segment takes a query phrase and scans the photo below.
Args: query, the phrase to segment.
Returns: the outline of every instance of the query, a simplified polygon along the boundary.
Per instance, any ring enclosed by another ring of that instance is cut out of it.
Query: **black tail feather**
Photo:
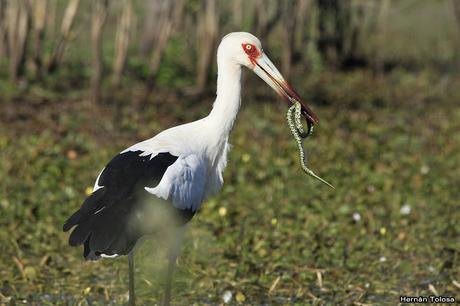
[[[97,260],[103,255],[127,255],[135,245],[137,241],[145,232],[144,225],[133,217],[144,213],[142,199],[153,196],[144,190],[144,186],[155,186],[160,182],[167,168],[179,158],[167,152],[158,153],[155,157],[144,155],[142,151],[127,151],[115,156],[105,168],[100,175],[97,183],[102,187],[93,192],[84,202],[80,208],[63,224],[63,232],[74,228],[69,238],[69,245],[76,246],[83,244],[84,248],[83,256],[89,260]]]
[[[67,219],[63,226],[63,231],[66,232],[79,223],[83,222],[88,215],[97,211],[97,210],[102,208],[104,204],[103,200],[105,193],[105,189],[101,188],[92,193],[84,202],[78,211],[75,212],[72,216]]]

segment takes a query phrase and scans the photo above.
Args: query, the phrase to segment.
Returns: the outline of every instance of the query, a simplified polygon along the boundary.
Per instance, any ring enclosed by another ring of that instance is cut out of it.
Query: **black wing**
[[[144,190],[144,186],[155,186],[160,182],[167,168],[175,162],[178,157],[167,153],[160,153],[151,159],[150,155],[141,157],[142,151],[128,151],[115,156],[104,169],[98,179],[98,186],[104,186],[95,191],[85,200],[80,209],[73,214],[64,224],[63,230],[67,231],[76,225],[69,238],[69,244],[73,246],[84,244],[84,258],[89,259],[98,259],[102,255],[124,255],[130,252],[139,238],[144,234],[141,223],[133,222],[135,214],[142,214],[144,209],[142,197],[147,195],[152,196]],[[184,211],[182,216],[189,220],[193,215],[188,216],[190,212]]]

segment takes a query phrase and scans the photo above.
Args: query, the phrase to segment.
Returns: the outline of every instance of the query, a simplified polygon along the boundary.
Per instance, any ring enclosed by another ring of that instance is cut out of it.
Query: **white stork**
[[[218,47],[217,58],[218,70],[217,95],[210,114],[202,119],[165,130],[154,137],[131,146],[114,157],[101,172],[96,180],[92,194],[87,198],[79,209],[64,223],[63,230],[67,231],[74,227],[69,239],[69,245],[74,246],[83,245],[85,259],[92,260],[128,255],[129,271],[129,305],[135,305],[134,284],[134,247],[141,237],[152,234],[159,235],[174,232],[175,239],[171,239],[171,243],[164,301],[165,306],[170,304],[172,274],[180,247],[180,239],[187,223],[200,208],[204,200],[217,193],[223,183],[223,171],[226,166],[229,147],[228,139],[240,106],[241,80],[241,69],[244,65],[260,77],[291,105],[293,99],[301,101],[300,97],[285,80],[264,52],[258,38],[246,32],[235,32],[225,36]],[[312,125],[318,122],[316,115],[302,102],[302,113],[308,124]]]

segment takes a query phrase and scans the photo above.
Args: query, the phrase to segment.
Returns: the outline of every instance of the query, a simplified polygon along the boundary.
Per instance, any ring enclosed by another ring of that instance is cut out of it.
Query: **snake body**
[[[302,110],[300,102],[293,100],[293,104],[288,110],[286,116],[288,125],[293,136],[298,146],[299,150],[300,163],[301,167],[305,173],[309,175],[327,185],[332,188],[334,188],[331,184],[317,175],[310,169],[307,166],[305,160],[305,154],[303,144],[303,140],[311,134],[313,130],[312,124],[307,127],[307,131],[305,131],[301,122],[301,110]]]

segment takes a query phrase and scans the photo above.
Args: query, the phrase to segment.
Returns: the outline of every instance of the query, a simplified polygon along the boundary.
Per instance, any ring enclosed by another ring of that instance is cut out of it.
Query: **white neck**
[[[240,106],[241,94],[241,66],[224,58],[218,58],[217,96],[214,103],[213,108],[208,117],[207,117],[213,129],[212,134],[216,141],[219,142],[227,139],[233,127]]]

